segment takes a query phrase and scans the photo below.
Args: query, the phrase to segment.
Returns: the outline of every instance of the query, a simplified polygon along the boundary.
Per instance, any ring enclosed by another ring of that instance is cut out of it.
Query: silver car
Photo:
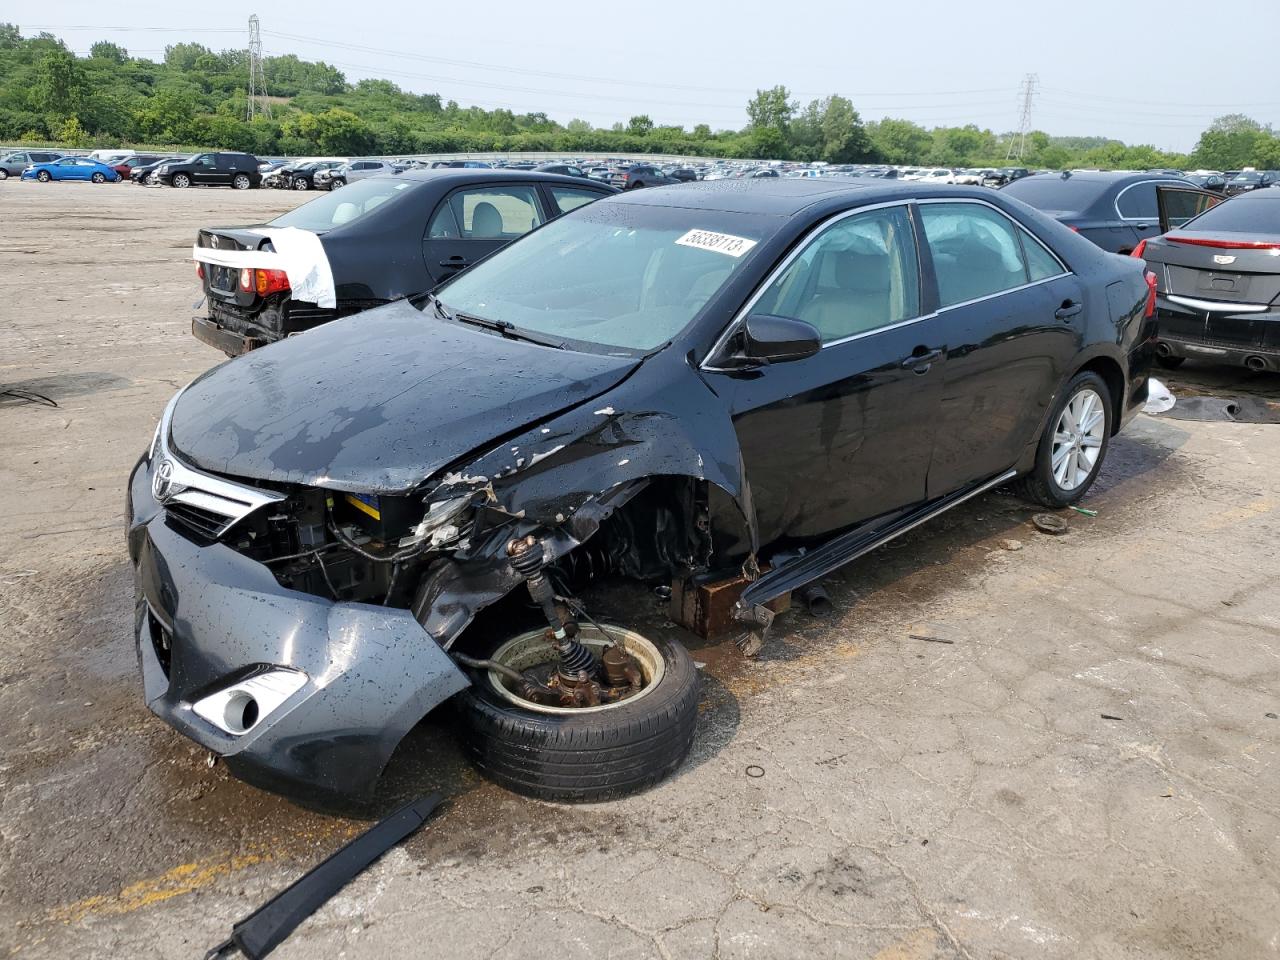
[[[63,157],[61,153],[46,151],[16,151],[0,157],[0,181],[12,177],[19,177],[26,168],[32,164],[52,162]]]
[[[317,189],[338,189],[348,184],[371,176],[396,173],[397,169],[387,162],[375,160],[359,160],[350,162],[331,170],[324,170],[317,173],[314,179]]]

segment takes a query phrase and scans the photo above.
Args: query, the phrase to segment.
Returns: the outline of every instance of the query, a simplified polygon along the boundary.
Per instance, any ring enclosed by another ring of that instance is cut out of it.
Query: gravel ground
[[[757,663],[715,646],[695,650],[706,679],[693,758],[670,782],[629,801],[575,808],[524,801],[478,779],[457,754],[446,715],[425,722],[394,761],[391,777],[402,793],[441,789],[450,802],[433,823],[349,886],[280,948],[276,957],[591,957],[819,957],[1254,958],[1280,955],[1280,763],[1279,426],[1141,419],[1114,442],[1102,481],[1061,538],[1036,533],[1026,504],[998,493],[981,498],[848,567],[830,583],[838,612],[826,621],[788,612]],[[122,535],[123,484],[168,395],[222,358],[188,334],[198,284],[186,253],[199,225],[259,222],[308,198],[293,194],[0,183],[0,385],[45,393],[57,408],[0,399],[0,753],[0,916],[10,957],[199,957],[241,917],[364,825],[301,807],[235,782],[144,709],[130,639],[132,590]],[[1201,392],[1239,388],[1239,374],[1189,365],[1167,380]],[[1277,398],[1280,378],[1248,378],[1247,392]],[[637,617],[666,630],[655,605]]]

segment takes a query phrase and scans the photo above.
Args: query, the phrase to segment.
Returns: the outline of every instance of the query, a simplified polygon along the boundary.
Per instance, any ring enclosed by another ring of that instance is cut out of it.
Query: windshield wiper
[[[461,322],[495,331],[507,338],[521,340],[558,349],[564,349],[564,341],[546,337],[533,332],[520,329],[508,321],[491,319],[463,313],[453,313],[450,318]],[[434,297],[439,309],[444,309],[442,304]]]

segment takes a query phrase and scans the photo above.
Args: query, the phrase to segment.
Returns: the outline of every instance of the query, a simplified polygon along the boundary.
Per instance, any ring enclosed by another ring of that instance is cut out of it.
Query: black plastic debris
[[[1192,421],[1219,421],[1257,423],[1280,423],[1280,404],[1260,397],[1236,397],[1230,398],[1206,396],[1179,397],[1175,406],[1157,416]]]
[[[387,851],[422,826],[441,802],[440,794],[432,794],[405,805],[344,846],[247,917],[235,924],[231,936],[206,954],[204,960],[220,960],[234,956],[237,951],[252,960],[267,956],[305,920],[356,876]]]

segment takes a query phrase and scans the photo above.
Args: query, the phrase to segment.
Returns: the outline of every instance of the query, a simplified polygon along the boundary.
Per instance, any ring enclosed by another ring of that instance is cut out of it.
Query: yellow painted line
[[[155,877],[139,880],[124,887],[114,894],[100,894],[53,908],[47,916],[52,921],[72,924],[90,916],[113,916],[126,915],[150,906],[205,889],[221,879],[248,868],[271,863],[282,855],[282,851],[264,848],[245,853],[217,855],[178,865]],[[344,840],[361,831],[362,824],[335,825],[335,830],[322,832]]]
[[[1234,506],[1222,511],[1206,516],[1200,524],[1205,530],[1216,531],[1239,524],[1270,512],[1276,507],[1275,502],[1265,498],[1260,498],[1242,505]]]

